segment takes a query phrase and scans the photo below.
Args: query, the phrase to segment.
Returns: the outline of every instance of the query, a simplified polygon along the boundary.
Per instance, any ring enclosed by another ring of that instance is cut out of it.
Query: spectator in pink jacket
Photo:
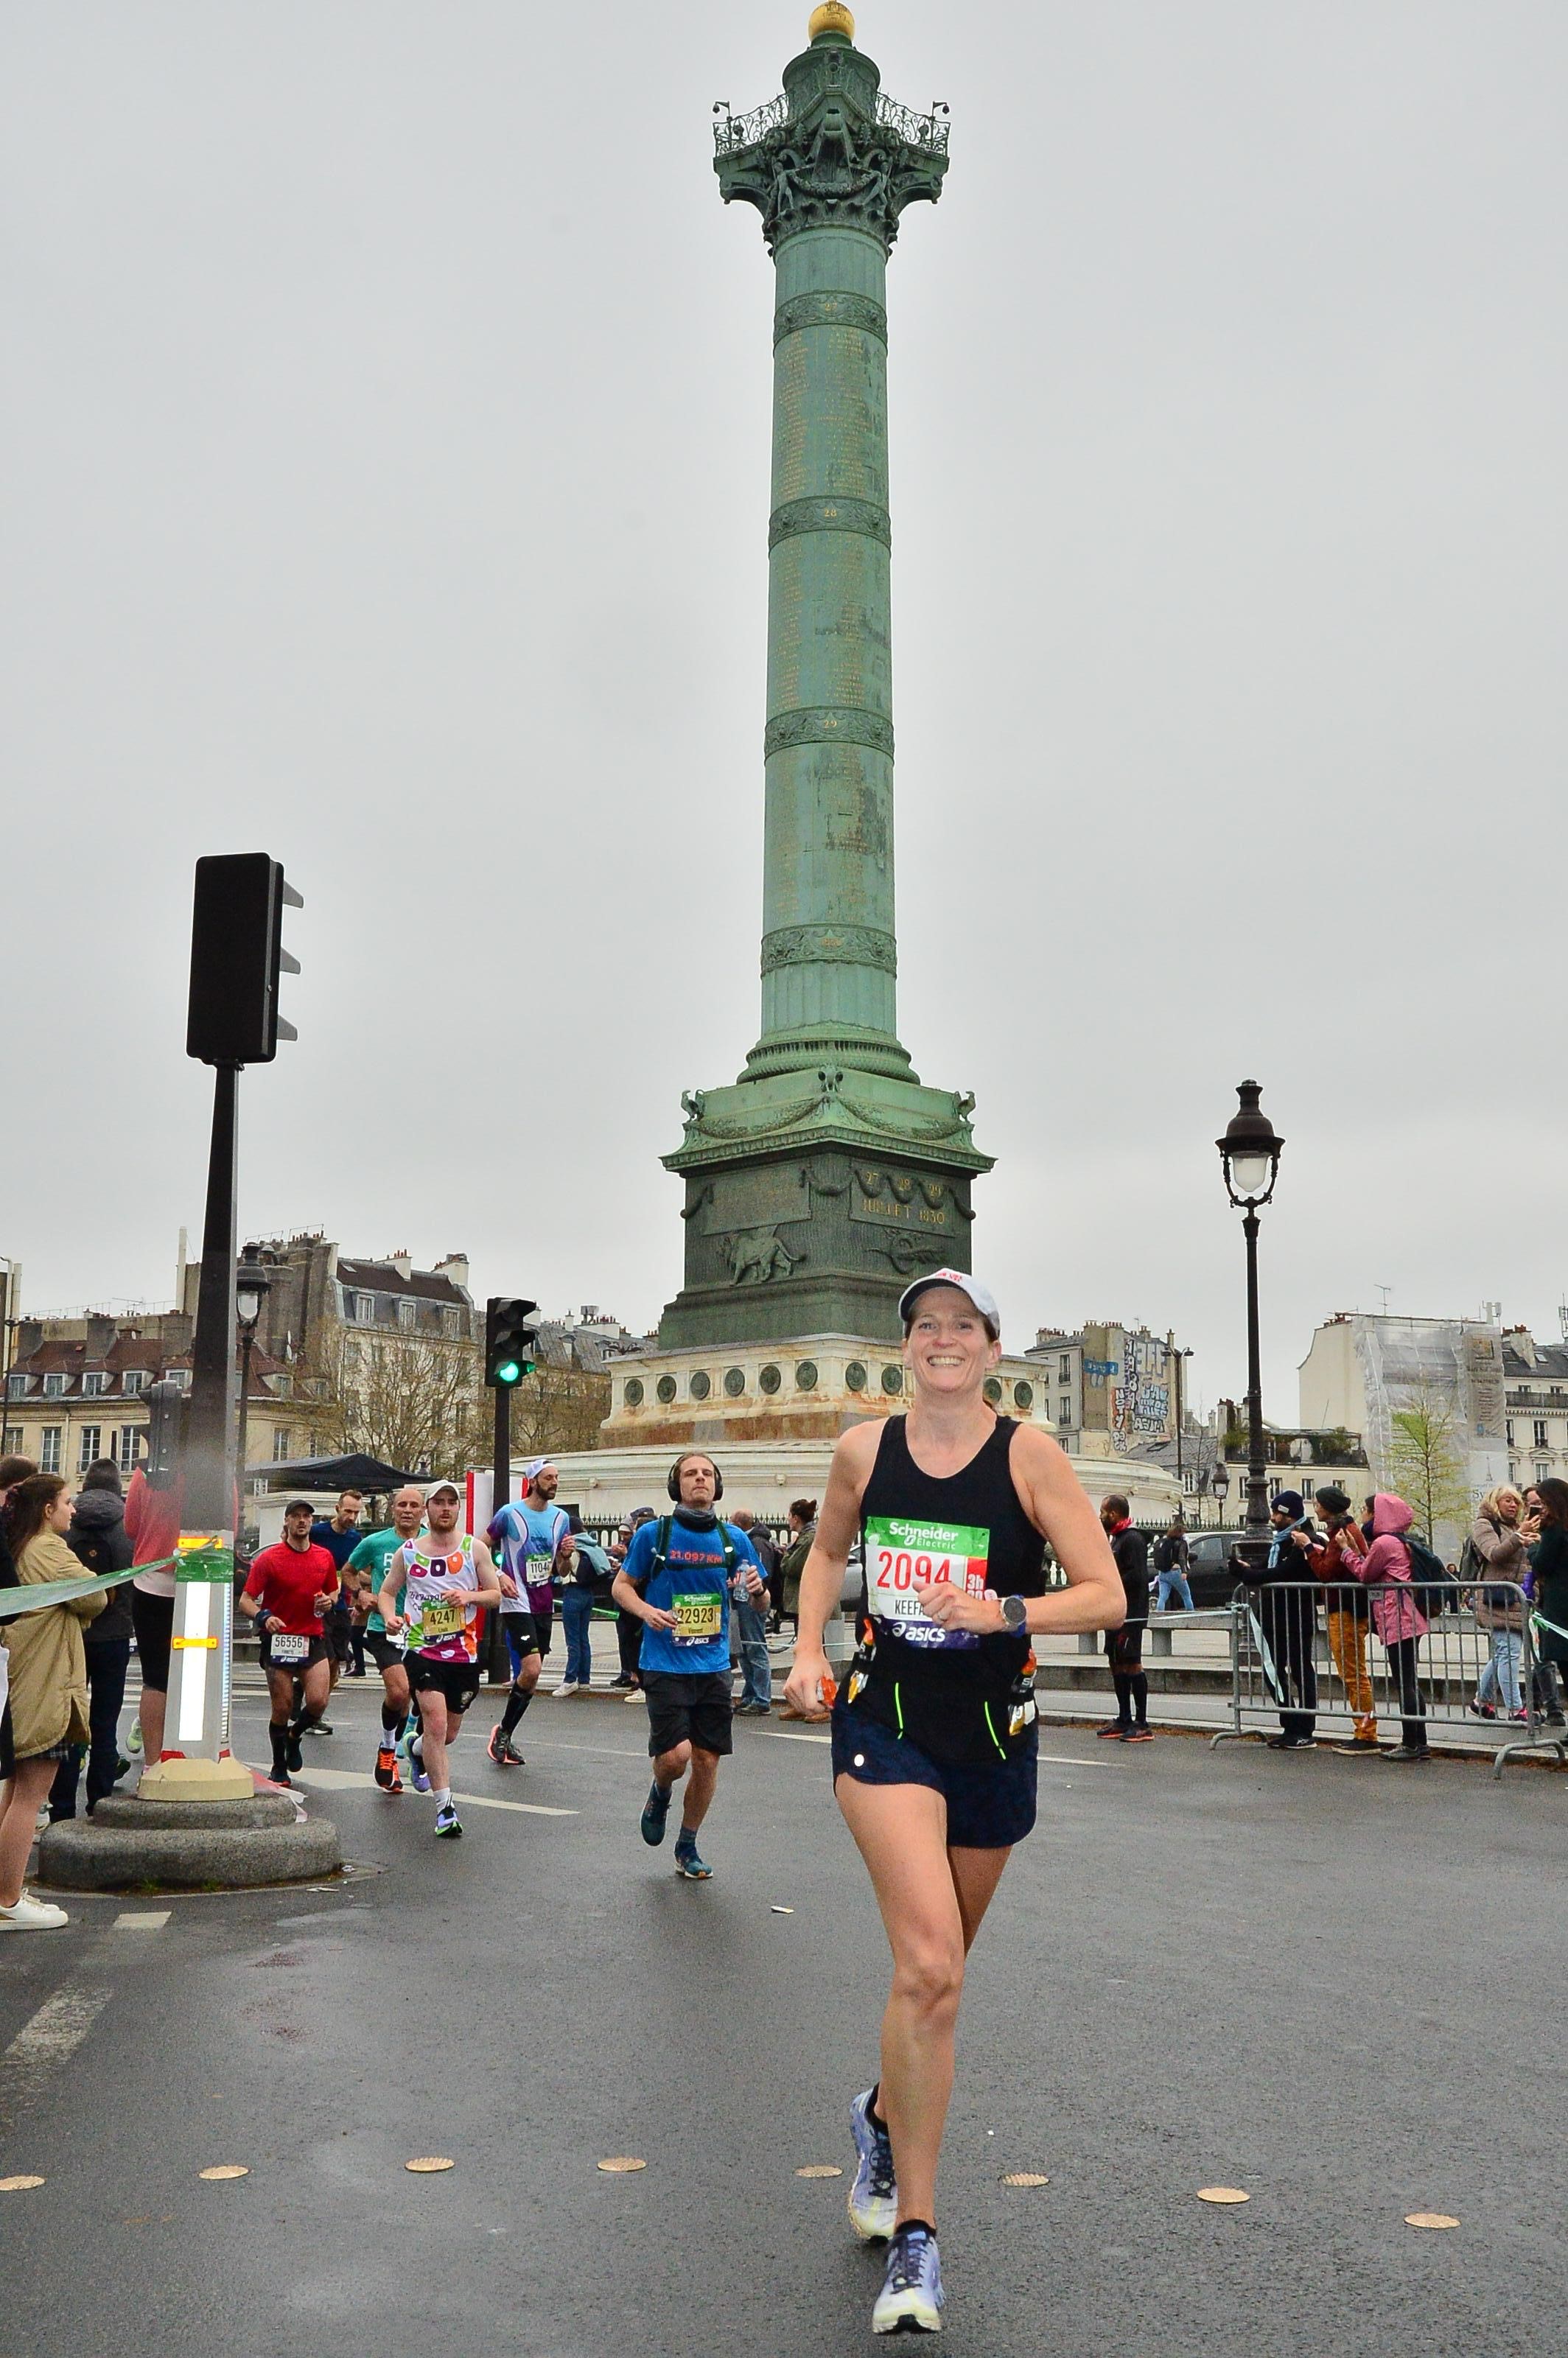
[[[1373,1501],[1371,1544],[1366,1556],[1348,1568],[1372,1589],[1371,1609],[1374,1625],[1388,1654],[1391,1683],[1398,1693],[1402,1721],[1402,1743],[1383,1756],[1399,1762],[1425,1763],[1431,1757],[1426,1738],[1424,1703],[1418,1682],[1417,1660],[1420,1641],[1429,1627],[1411,1587],[1411,1558],[1404,1538],[1413,1520],[1412,1509],[1397,1495],[1379,1492]]]

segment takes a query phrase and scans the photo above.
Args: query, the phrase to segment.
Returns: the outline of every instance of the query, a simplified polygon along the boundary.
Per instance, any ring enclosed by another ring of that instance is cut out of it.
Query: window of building
[[[9,1398],[16,1399],[25,1397],[27,1390],[28,1379],[25,1373],[12,1372],[7,1379],[7,1394]]]
[[[119,1430],[114,1455],[122,1472],[128,1473],[135,1469],[138,1455],[138,1442],[141,1427],[124,1426]]]
[[[1535,1480],[1538,1485],[1550,1477],[1551,1469],[1549,1462],[1538,1461],[1535,1467]]]
[[[4,1427],[3,1441],[0,1441],[0,1450],[5,1455],[19,1455],[22,1451],[22,1428],[14,1427]]]
[[[1064,1353],[1059,1356],[1059,1381],[1065,1383],[1069,1382],[1071,1379],[1071,1360],[1070,1354]]]
[[[58,1473],[60,1469],[62,1428],[59,1426],[45,1426],[40,1433],[38,1461],[40,1472]]]
[[[1507,1444],[1511,1448],[1515,1444],[1515,1427],[1513,1419],[1507,1419],[1506,1423],[1506,1437]]]
[[[398,1322],[404,1328],[414,1328],[416,1323],[417,1306],[412,1300],[403,1299],[396,1303],[396,1312]]]
[[[448,1336],[454,1338],[461,1337],[461,1312],[460,1306],[449,1305],[444,1307],[441,1314],[443,1328]]]
[[[127,1368],[123,1373],[122,1383],[124,1393],[128,1396],[141,1395],[149,1380],[145,1370]]]
[[[1537,1449],[1547,1446],[1547,1426],[1544,1419],[1535,1419],[1533,1422],[1532,1444]]]
[[[89,1423],[79,1428],[79,1446],[78,1471],[84,1472],[102,1454],[101,1446],[103,1427]]]
[[[344,1288],[342,1297],[342,1314],[346,1323],[352,1323],[357,1319],[359,1313],[358,1307],[359,1296],[355,1290]]]
[[[1070,1400],[1064,1399],[1058,1402],[1057,1420],[1059,1425],[1065,1426],[1071,1422],[1071,1404]]]
[[[92,1398],[101,1397],[107,1389],[108,1379],[105,1373],[96,1370],[90,1370],[83,1373],[81,1388],[83,1397]]]
[[[274,1430],[272,1455],[275,1462],[286,1461],[291,1455],[291,1432],[288,1428],[278,1427]]]
[[[65,1394],[67,1378],[63,1371],[53,1371],[45,1374],[43,1381],[43,1395],[48,1398],[59,1398]]]

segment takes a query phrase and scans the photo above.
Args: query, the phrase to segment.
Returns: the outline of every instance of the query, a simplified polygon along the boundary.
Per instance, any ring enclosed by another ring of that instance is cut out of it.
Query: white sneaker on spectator
[[[574,1696],[579,1691],[576,1682],[562,1682],[554,1692],[557,1699]]]
[[[56,1929],[66,1925],[70,1920],[66,1911],[53,1904],[38,1900],[24,1889],[16,1902],[8,1907],[0,1905],[0,1931]]]

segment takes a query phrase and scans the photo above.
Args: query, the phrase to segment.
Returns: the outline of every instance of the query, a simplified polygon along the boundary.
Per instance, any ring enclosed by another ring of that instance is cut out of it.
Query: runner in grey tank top
[[[1033,1825],[1037,1735],[1031,1642],[1035,1636],[1118,1628],[1125,1612],[1124,1589],[1098,1516],[1058,1444],[1041,1430],[998,1417],[984,1401],[984,1379],[1000,1357],[1000,1317],[991,1293],[970,1275],[945,1269],[910,1285],[900,1303],[914,1401],[907,1416],[858,1424],[838,1443],[799,1600],[799,1635],[786,1697],[803,1714],[818,1714],[831,1680],[822,1636],[855,1538],[863,1538],[866,1569],[859,1651],[833,1709],[834,1792],[872,1878],[893,1956],[892,1985],[881,2025],[881,2079],[854,2102],[850,2117],[860,2163],[849,2194],[849,2219],[862,2238],[890,2238],[883,2288],[873,2309],[873,2331],[940,2331],[944,2298],[935,2236],[935,2172],[953,2076],[955,2028],[967,1956],[1014,1844]],[[1042,1542],[1049,1540],[1069,1585],[1044,1592]]]

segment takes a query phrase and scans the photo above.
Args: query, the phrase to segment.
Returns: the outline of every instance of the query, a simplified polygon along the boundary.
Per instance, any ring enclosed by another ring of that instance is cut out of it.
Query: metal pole
[[[237,1511],[236,1549],[243,1547],[245,1509],[248,1421],[248,1407],[254,1324],[247,1324],[241,1328],[241,1379],[236,1450],[236,1479],[239,1496]]]
[[[1173,1353],[1175,1372],[1176,1449],[1176,1468],[1179,1488],[1183,1487],[1183,1366],[1184,1354],[1176,1349]]]
[[[1256,1211],[1249,1208],[1244,1220],[1247,1256],[1249,1380],[1248,1399],[1249,1455],[1245,1527],[1249,1541],[1265,1539],[1269,1530],[1266,1468],[1261,1404],[1257,1249],[1260,1224]]]
[[[236,1317],[235,1303],[238,1065],[218,1065],[214,1073],[214,1106],[196,1327],[192,1349],[192,1379],[185,1469],[184,1527],[195,1531],[229,1530],[233,1509],[232,1411]]]
[[[191,1544],[203,1540],[232,1549],[234,1540],[234,1425],[238,1064],[214,1067],[214,1106],[187,1442],[179,1475],[182,1487],[180,1560],[177,1572],[172,1652],[162,1761],[145,1774],[141,1790],[149,1798],[226,1799],[250,1794],[249,1772],[228,1758],[234,1585],[231,1570]]]
[[[498,1383],[492,1388],[494,1401],[492,1511],[492,1519],[509,1503],[511,1447],[511,1387]],[[486,1676],[490,1683],[506,1682],[510,1675],[510,1660],[504,1641],[502,1615],[498,1610],[492,1610],[486,1649]]]

